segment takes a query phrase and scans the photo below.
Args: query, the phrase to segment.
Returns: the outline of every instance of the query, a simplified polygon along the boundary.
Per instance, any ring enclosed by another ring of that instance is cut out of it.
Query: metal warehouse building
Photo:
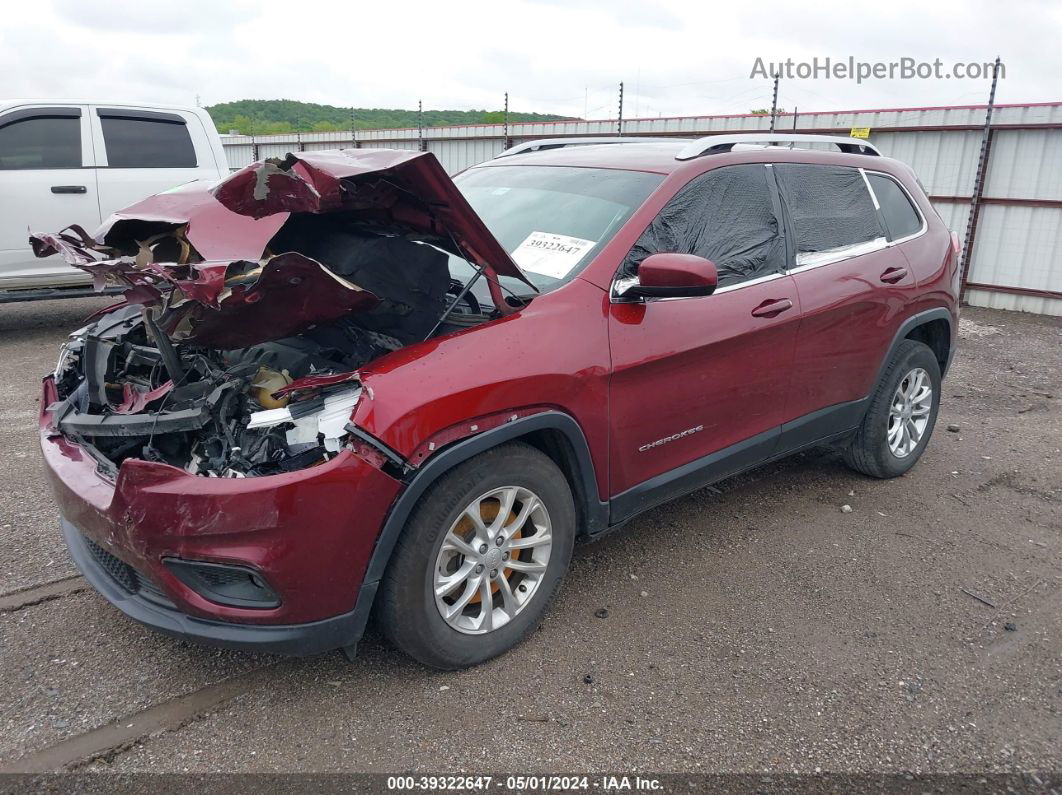
[[[987,162],[980,181],[976,178],[986,113],[985,105],[797,113],[778,116],[777,129],[805,133],[848,134],[852,128],[870,128],[870,140],[885,154],[908,163],[916,170],[944,222],[971,246],[965,296],[969,304],[1062,316],[1062,102],[996,106],[988,139]],[[620,125],[616,120],[478,125],[318,133],[295,133],[271,136],[222,136],[230,167],[239,168],[261,158],[282,156],[289,152],[354,147],[398,148],[433,152],[451,174],[492,158],[510,146],[543,137],[616,135]],[[762,115],[723,115],[623,120],[621,134],[693,137],[718,133],[767,131],[770,119]],[[969,224],[970,210],[976,207],[975,223]]]

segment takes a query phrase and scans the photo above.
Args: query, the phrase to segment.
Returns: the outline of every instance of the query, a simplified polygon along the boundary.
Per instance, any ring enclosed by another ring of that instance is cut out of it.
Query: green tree
[[[426,127],[459,124],[501,123],[504,119],[504,110],[425,110],[420,117],[416,110],[371,108],[348,108],[280,99],[276,100],[244,100],[217,104],[207,108],[220,132],[226,133],[234,129],[243,134],[263,135],[295,131],[325,131],[357,129],[406,128],[417,127],[420,121]],[[509,112],[509,122],[570,120],[572,118],[551,114]]]

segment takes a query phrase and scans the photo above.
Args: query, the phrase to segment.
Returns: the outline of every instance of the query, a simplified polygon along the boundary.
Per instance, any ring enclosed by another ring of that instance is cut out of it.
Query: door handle
[[[751,311],[751,315],[755,317],[763,317],[772,318],[792,308],[794,303],[786,297],[782,299],[770,299],[763,302]]]
[[[882,282],[893,284],[898,282],[908,276],[908,270],[903,267],[890,267],[883,272],[879,277]]]
[[[51,187],[51,192],[54,194],[83,194],[87,193],[87,187],[83,185],[57,185]]]

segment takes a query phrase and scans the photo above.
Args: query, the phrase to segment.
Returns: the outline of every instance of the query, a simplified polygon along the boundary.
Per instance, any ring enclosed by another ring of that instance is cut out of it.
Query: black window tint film
[[[773,206],[766,168],[762,163],[719,168],[693,179],[667,204],[641,236],[626,258],[620,275],[633,276],[642,260],[653,253],[673,253],[694,254],[711,260],[718,269],[720,287],[783,271],[784,241]]]
[[[39,117],[23,119],[0,127],[0,170],[78,168],[82,166],[81,136],[80,131],[81,119],[73,117]]]
[[[868,178],[880,205],[880,210],[888,230],[890,241],[907,237],[921,230],[922,221],[903,189],[891,178],[881,175],[868,174]]]
[[[856,168],[805,164],[775,164],[774,168],[777,175],[781,192],[788,209],[794,230],[797,253],[821,252],[866,242],[885,236],[871,197],[861,173]]]
[[[112,117],[100,117],[109,166],[123,168],[194,168],[197,164],[195,150],[185,124],[143,119]]]

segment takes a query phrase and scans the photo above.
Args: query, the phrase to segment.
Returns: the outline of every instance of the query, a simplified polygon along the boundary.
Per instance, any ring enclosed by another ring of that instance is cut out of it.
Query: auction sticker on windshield
[[[512,253],[513,260],[524,270],[558,279],[565,277],[578,263],[587,252],[596,245],[596,241],[591,241],[569,236],[537,231],[533,231]]]

